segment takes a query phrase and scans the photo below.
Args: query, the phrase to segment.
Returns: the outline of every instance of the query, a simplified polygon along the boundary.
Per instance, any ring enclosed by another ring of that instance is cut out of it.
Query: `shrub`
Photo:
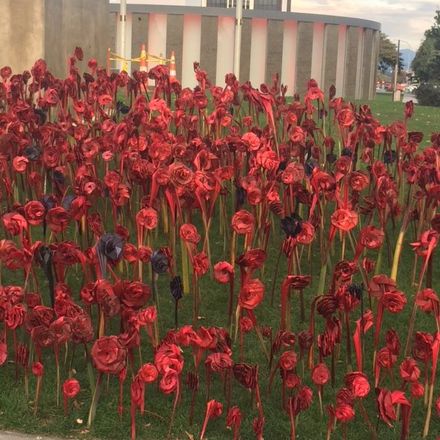
[[[431,106],[440,107],[440,84],[430,83],[426,83],[420,85],[415,92],[419,104],[427,106]]]

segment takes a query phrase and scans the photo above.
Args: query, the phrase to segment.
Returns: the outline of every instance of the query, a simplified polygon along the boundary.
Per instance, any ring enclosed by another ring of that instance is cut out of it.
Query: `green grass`
[[[90,433],[86,428],[87,415],[91,398],[89,390],[84,358],[81,347],[77,347],[73,367],[82,389],[69,416],[64,418],[62,405],[57,408],[55,398],[55,370],[52,353],[46,349],[44,355],[45,373],[42,395],[37,416],[33,415],[34,378],[30,379],[31,397],[26,398],[21,376],[15,381],[15,368],[12,362],[0,368],[0,428],[43,434],[57,435],[78,438],[129,439],[130,429],[129,376],[125,384],[124,413],[121,420],[117,414],[118,380],[112,377],[104,388],[98,407],[95,423]],[[255,334],[245,336],[245,362],[260,364],[260,383],[266,423],[264,438],[278,440],[289,438],[289,422],[287,414],[280,407],[281,385],[277,374],[271,394],[267,392],[268,375],[267,367]],[[149,385],[146,394],[146,414],[136,416],[138,439],[165,439],[174,397],[163,395],[155,385]],[[414,230],[410,227],[406,238],[398,276],[398,287],[408,295],[408,306],[396,317],[385,312],[382,339],[387,328],[394,328],[398,331],[403,347],[415,288],[412,284],[413,253],[408,243],[414,240]],[[208,274],[201,279],[201,325],[226,325],[228,287],[217,285]],[[282,236],[277,224],[274,229],[264,272],[259,274],[266,287],[266,297],[256,312],[259,324],[273,327],[274,335],[279,325],[280,309],[277,300],[274,307],[270,306],[270,292],[274,274],[275,263]],[[203,364],[200,370],[201,384],[197,399],[193,426],[189,426],[188,419],[190,393],[184,385],[182,399],[177,411],[172,438],[182,439],[198,438],[205,409],[205,388]],[[297,439],[325,439],[327,417],[321,417],[315,388],[311,385],[315,395],[312,407],[298,417]],[[252,419],[258,415],[249,393],[234,381],[231,403],[240,406],[244,416],[241,432],[242,440],[255,438],[252,428]],[[424,132],[426,141],[431,131],[437,131],[440,109],[416,106],[415,114],[409,124],[411,130]],[[403,103],[391,103],[391,96],[379,96],[369,103],[373,111],[384,124],[403,118]],[[159,283],[161,336],[174,324],[173,305],[169,293],[167,276],[160,276]],[[302,266],[303,274],[312,274],[312,284],[305,292],[307,309],[316,293],[319,273],[319,254],[315,243],[310,265],[305,258]],[[336,390],[341,386],[345,368],[345,345],[341,343],[341,352],[337,367],[337,386],[333,390],[329,384],[324,389],[324,405],[334,403]],[[211,237],[212,259],[213,263],[228,258],[228,251],[218,233],[218,225],[213,223]],[[225,428],[225,415],[209,423],[206,435],[207,440],[220,440],[233,437]],[[421,400],[413,405],[411,432],[411,439],[419,438],[423,425],[425,409]],[[356,419],[348,425],[348,439],[359,440],[370,438],[366,425],[357,410]],[[379,439],[400,439],[400,422],[396,422],[395,429],[390,429],[380,421],[378,428]],[[181,300],[179,316],[181,324],[191,322],[192,298],[187,296]],[[293,331],[298,332],[308,327],[308,322],[300,323],[298,308],[298,298],[292,295],[292,319]],[[418,313],[416,330],[434,331],[434,318]],[[75,287],[74,298],[78,300],[81,275],[79,269],[71,269],[68,282]],[[373,387],[365,403],[372,421],[376,426],[376,413]],[[210,397],[225,402],[220,380],[216,375]],[[3,285],[21,283],[21,275],[3,270]],[[279,301],[279,286],[286,273],[286,260],[283,256],[277,281],[276,295]],[[429,439],[434,439],[440,432],[439,419],[433,414]],[[144,362],[152,360],[152,353],[146,341],[146,334],[142,333]],[[439,292],[440,266],[434,263],[433,286]],[[185,368],[183,378],[193,365],[190,350],[185,348]],[[372,380],[371,351],[367,351],[365,358],[366,370]],[[340,243],[336,241],[331,260],[333,264],[340,259]],[[397,232],[391,226],[387,231],[393,252]],[[390,259],[385,251],[382,273],[390,274]],[[401,384],[397,376],[395,387],[389,378],[380,385],[395,389]],[[372,347],[372,329],[366,335],[365,346]],[[343,437],[339,426],[331,438],[336,439]],[[112,328],[116,334],[120,322],[113,319]],[[62,378],[66,379],[67,367],[62,362]],[[238,347],[234,344],[234,360],[238,361]],[[309,373],[305,371],[304,380],[310,385]],[[166,243],[157,237],[155,247]],[[317,317],[318,327],[322,328],[322,318]],[[47,300],[47,286],[43,283],[44,294]],[[376,254],[372,251],[368,256],[375,258]],[[76,419],[83,419],[83,424],[78,423]],[[439,383],[435,395],[439,394]],[[355,281],[361,281],[358,274]]]

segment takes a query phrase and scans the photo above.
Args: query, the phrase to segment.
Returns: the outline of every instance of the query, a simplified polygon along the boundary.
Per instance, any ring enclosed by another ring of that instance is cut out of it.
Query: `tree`
[[[380,32],[380,40],[379,57],[378,68],[380,72],[384,73],[384,74],[393,70],[395,66],[396,60],[397,48],[396,44],[392,42],[386,34]],[[403,66],[403,60],[399,55],[399,71]]]
[[[440,82],[440,10],[437,10],[433,25],[430,29],[426,30],[424,35],[425,37],[422,43],[416,53],[416,55],[412,63],[412,67],[417,77],[423,82]]]

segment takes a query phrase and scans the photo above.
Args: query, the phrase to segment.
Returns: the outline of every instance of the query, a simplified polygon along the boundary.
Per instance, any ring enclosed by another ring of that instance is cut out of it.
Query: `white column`
[[[127,59],[131,59],[132,57],[132,32],[133,14],[131,13],[127,13],[126,16],[125,42],[125,47],[124,51],[126,60]],[[127,66],[127,73],[131,75],[132,69],[132,63],[128,61]],[[137,70],[139,70],[139,65],[137,64],[135,68]],[[135,55],[138,56],[138,54]]]
[[[127,13],[122,16],[118,13],[116,16],[117,23],[116,24],[116,53],[121,56],[127,59],[131,59],[132,35],[132,13]],[[118,70],[120,70],[124,67],[125,63],[121,61],[116,63]],[[131,71],[131,62],[127,62],[127,71],[130,75]],[[113,63],[112,66],[116,66]],[[125,20],[125,23],[122,21]]]
[[[265,82],[266,59],[267,41],[267,19],[253,18],[251,26],[251,41],[250,64],[250,73],[249,77],[253,87],[259,88],[261,84]]]
[[[249,9],[253,10],[254,8],[254,0],[249,0]]]
[[[363,68],[364,54],[365,28],[358,28],[358,42],[357,55],[356,78],[356,82],[355,99],[361,99],[363,94]]]
[[[217,49],[216,72],[215,84],[217,85],[224,86],[225,74],[233,72],[234,37],[235,20],[234,17],[220,16],[218,17],[217,40]]]
[[[233,70],[236,77],[239,82],[240,78],[240,72],[241,50],[241,43],[242,27],[243,19],[242,21],[243,7],[243,0],[236,0],[236,7],[234,35],[234,53]]]
[[[313,37],[312,50],[311,73],[311,78],[316,80],[321,88],[323,87],[323,70],[324,48],[325,24],[320,22],[316,22],[313,26]]]
[[[200,62],[201,36],[201,15],[184,15],[183,22],[183,39],[182,62],[182,87],[193,87],[197,84],[193,67],[194,61]]]
[[[167,25],[167,14],[161,14],[149,13],[148,30],[148,54],[152,55],[166,57],[170,55],[166,53]],[[148,70],[158,64],[149,60],[148,65]],[[150,85],[154,84],[154,81],[150,80]]]
[[[296,78],[297,41],[297,34],[298,24],[296,21],[284,20],[283,41],[282,61],[281,76],[281,82],[288,87],[287,94],[292,97],[295,92]]]
[[[336,68],[336,79],[335,84],[337,96],[345,96],[345,68],[346,64],[347,44],[347,26],[342,24],[338,26],[338,46]]]
[[[288,11],[287,10],[287,6],[288,0],[282,0],[281,5],[281,10],[284,12]]]

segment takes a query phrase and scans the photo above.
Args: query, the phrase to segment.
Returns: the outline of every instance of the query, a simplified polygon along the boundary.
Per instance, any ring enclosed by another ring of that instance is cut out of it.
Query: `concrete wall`
[[[132,21],[132,49],[131,51],[133,59],[139,57],[141,49],[141,45],[144,44],[148,47],[148,14],[133,14]],[[133,63],[132,70],[139,70],[139,63]]]
[[[218,19],[215,17],[210,17],[202,16],[202,48],[200,56],[200,63],[201,69],[206,71],[209,79],[214,84],[216,84],[216,71],[217,49],[217,23]]]
[[[246,11],[243,18],[240,69],[240,82],[252,80],[254,88],[264,81],[270,83],[274,74],[283,72],[285,82],[289,82],[289,94],[296,92],[303,94],[313,71],[326,93],[331,84],[338,83],[338,92],[349,98],[357,97],[366,98],[374,94],[375,67],[378,49],[378,23],[351,18],[289,13],[277,11]],[[106,51],[108,47],[117,53],[119,44],[117,25],[120,19],[117,9],[106,0],[0,0],[0,67],[9,64],[15,73],[31,68],[36,59],[45,58],[54,75],[65,76],[68,57],[77,45],[83,48],[85,60],[79,68],[85,68],[88,59],[94,56],[103,67],[106,62]],[[127,13],[127,36],[126,55],[134,57],[139,56],[141,44],[146,43],[148,53],[169,58],[171,51],[175,51],[178,80],[185,80],[183,86],[193,86],[192,61],[199,61],[213,83],[224,86],[224,74],[232,71],[234,21],[233,11],[225,8],[201,8],[134,5],[131,0]],[[198,26],[198,33],[193,29],[191,17]],[[183,49],[184,41],[191,42],[190,48]],[[181,74],[185,63],[185,75]],[[347,28],[346,34],[340,31]]]
[[[311,76],[311,59],[313,35],[313,23],[307,22],[301,22],[298,26],[297,61],[297,66],[295,86],[294,92],[303,95],[307,89],[307,83]]]
[[[241,48],[240,71],[240,82],[244,82],[250,79],[250,67],[251,45],[251,27],[252,19],[243,19],[242,31]],[[259,84],[254,84],[254,87],[259,87]],[[221,84],[224,84],[224,77]]]
[[[265,82],[271,85],[273,76],[277,73],[281,76],[282,55],[283,47],[283,22],[278,20],[268,20],[267,39],[267,46],[266,69],[266,77]]]
[[[345,82],[345,96],[351,98],[355,98],[356,86],[356,73],[357,60],[358,40],[359,36],[358,29],[354,27],[348,27],[347,34],[347,54],[346,59]]]
[[[44,0],[0,0],[0,67],[7,65],[11,67],[13,73],[21,73],[25,70],[30,70],[36,60],[40,58],[44,58]]]
[[[115,25],[111,21],[109,13],[108,0],[45,0],[45,17],[46,29],[44,41],[45,58],[51,71],[56,75],[66,75],[66,60],[77,45],[84,50],[85,62],[90,58],[96,58],[100,64],[105,65],[107,48],[109,43],[110,27]]]
[[[171,54],[171,50],[175,52],[177,78],[182,79],[182,66],[183,32],[183,15],[168,14],[167,21],[167,32],[166,49],[166,53],[161,56],[169,58]],[[161,55],[161,54],[154,53],[153,55]]]
[[[325,62],[324,69],[324,80],[321,86],[326,96],[328,95],[328,92],[331,85],[335,85],[336,81],[336,75],[338,44],[338,25],[326,25],[326,39],[324,57]]]

